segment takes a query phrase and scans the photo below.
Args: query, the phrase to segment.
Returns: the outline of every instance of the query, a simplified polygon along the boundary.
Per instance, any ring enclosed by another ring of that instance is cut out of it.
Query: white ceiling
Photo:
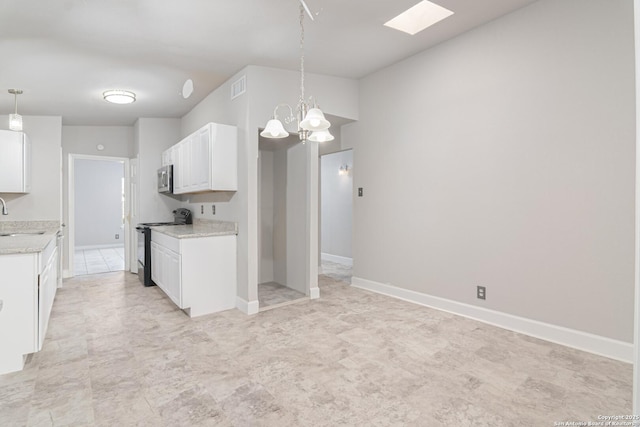
[[[296,70],[299,66],[299,0],[1,0],[0,8],[0,114],[7,114],[13,111],[13,96],[6,91],[11,88],[22,89],[25,93],[18,98],[18,111],[24,115],[61,115],[65,125],[132,125],[137,117],[181,117],[213,90],[246,65],[262,65]],[[532,3],[537,0],[435,0],[441,5],[455,12],[453,16],[414,36],[382,26],[386,21],[418,2],[418,0],[307,0],[307,4],[317,15],[315,21],[305,20],[305,69],[309,72],[353,78],[359,78],[498,17]],[[102,100],[102,92],[109,89],[128,89],[137,93],[139,99],[131,105],[111,105]],[[187,78],[194,80],[195,91],[187,101],[181,97],[181,88]]]

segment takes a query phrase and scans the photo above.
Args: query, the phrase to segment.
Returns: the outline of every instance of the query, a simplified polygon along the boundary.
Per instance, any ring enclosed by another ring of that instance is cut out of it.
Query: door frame
[[[75,160],[88,160],[111,161],[119,162],[123,163],[124,175],[124,209],[125,213],[124,218],[124,232],[125,266],[124,271],[130,271],[131,253],[130,243],[131,239],[130,217],[131,213],[130,198],[130,177],[129,158],[122,157],[100,156],[69,153],[68,158],[68,193],[69,197],[68,204],[68,250],[69,256],[68,265],[70,278],[75,276],[74,264],[75,242]]]

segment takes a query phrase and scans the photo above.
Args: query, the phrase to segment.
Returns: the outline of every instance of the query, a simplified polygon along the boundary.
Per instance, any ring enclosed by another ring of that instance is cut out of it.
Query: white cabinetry
[[[152,269],[152,279],[169,297],[175,304],[182,308],[182,297],[180,284],[181,278],[181,270],[180,272],[181,262],[180,255],[176,252],[168,248],[161,246],[152,240],[151,245]]]
[[[57,288],[57,271],[58,267],[57,238],[53,238],[49,243],[42,253],[39,255],[40,267],[40,271],[38,285],[38,339],[37,352],[41,349],[43,344]]]
[[[173,164],[174,184],[174,194],[195,193],[209,191],[237,191],[237,129],[233,126],[209,123],[167,150],[162,155],[162,165]]]
[[[236,301],[236,235],[231,235],[177,239],[152,230],[151,255],[152,279],[178,307],[185,310],[190,316],[194,317],[234,308]]]
[[[36,253],[0,255],[0,268],[3,278],[0,283],[0,374],[21,370],[24,364],[24,359],[27,354],[41,350],[46,334],[49,319],[57,287],[57,281],[58,255],[56,245],[57,238],[53,238],[41,253]]]
[[[4,130],[0,130],[0,193],[27,193],[31,191],[31,145],[28,136],[23,132],[17,132]]]

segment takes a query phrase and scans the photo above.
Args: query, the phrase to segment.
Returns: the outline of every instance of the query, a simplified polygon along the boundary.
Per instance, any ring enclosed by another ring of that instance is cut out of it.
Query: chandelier
[[[274,139],[288,137],[289,135],[278,115],[278,110],[285,109],[285,115],[281,117],[285,124],[296,123],[300,141],[304,144],[307,140],[317,142],[331,141],[335,138],[329,133],[330,122],[325,118],[323,113],[316,103],[314,98],[309,97],[309,103],[305,100],[304,75],[304,16],[306,11],[313,21],[313,17],[303,0],[300,1],[300,97],[294,113],[294,109],[289,104],[278,104],[274,109],[273,116],[267,123],[264,129],[260,134],[262,137]]]

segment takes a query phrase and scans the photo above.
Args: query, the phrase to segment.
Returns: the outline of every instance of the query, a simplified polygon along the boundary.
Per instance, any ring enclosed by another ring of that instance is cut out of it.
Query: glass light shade
[[[111,103],[120,104],[126,104],[133,103],[136,99],[135,93],[129,91],[119,90],[110,90],[104,92],[103,95],[104,100]]]
[[[23,129],[23,123],[22,116],[16,113],[17,114],[10,114],[9,117],[9,128],[14,131],[22,131]]]
[[[300,128],[311,131],[318,131],[328,129],[330,126],[330,121],[326,120],[322,111],[318,108],[311,108],[304,119],[300,124]]]
[[[290,135],[284,128],[283,125],[279,120],[275,119],[270,119],[267,123],[264,130],[259,134],[266,138],[284,138]]]
[[[308,140],[315,142],[326,142],[331,141],[335,139],[334,136],[330,133],[328,129],[324,129],[326,130],[314,131],[308,138]]]

